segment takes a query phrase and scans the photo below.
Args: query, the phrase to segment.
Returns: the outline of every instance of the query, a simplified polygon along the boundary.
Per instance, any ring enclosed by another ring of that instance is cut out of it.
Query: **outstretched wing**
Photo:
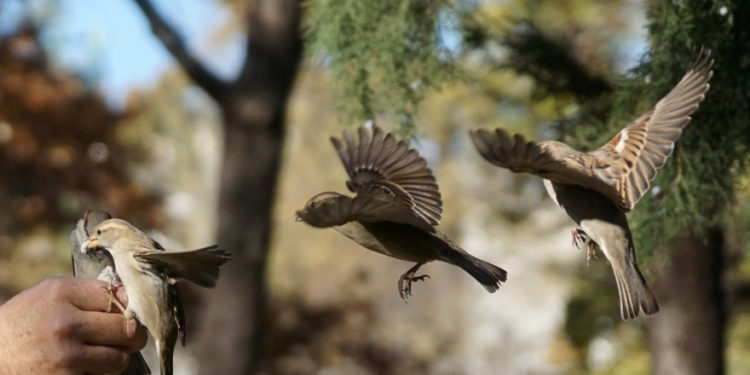
[[[309,205],[303,210],[297,211],[298,217],[313,226],[323,228],[342,225],[350,221],[371,222],[378,222],[387,221],[415,226],[429,232],[434,232],[434,227],[420,216],[416,215],[410,207],[395,199],[378,184],[371,184],[361,190],[355,199],[336,193],[324,192],[314,198],[314,206]]]
[[[348,188],[359,195],[363,192],[371,191],[373,185],[379,186],[382,190],[391,192],[398,202],[403,204],[416,216],[433,226],[437,225],[441,217],[442,209],[441,196],[434,177],[425,160],[414,150],[409,148],[405,142],[396,140],[392,134],[383,132],[379,127],[374,125],[372,135],[364,126],[358,129],[359,140],[355,140],[350,132],[344,130],[342,141],[332,136],[331,140],[338,153],[350,179],[346,183]]]
[[[709,87],[709,81],[713,73],[711,69],[713,62],[708,51],[701,50],[699,56],[676,86],[654,106],[622,130],[606,144],[589,154],[607,163],[610,167],[597,170],[598,177],[608,185],[616,190],[614,195],[618,198],[615,202],[626,211],[631,210],[647,191],[659,168],[663,166],[673,151],[675,143],[681,135],[683,129],[691,120],[690,115],[697,110]]]
[[[201,286],[210,288],[215,286],[216,281],[219,275],[219,266],[231,259],[231,253],[225,250],[218,248],[216,244],[205,248],[188,251],[166,251],[158,250],[135,253],[134,257],[139,260],[162,272],[171,278],[188,280]]]
[[[554,181],[562,183],[585,185],[596,185],[596,183],[586,169],[593,160],[585,154],[572,149],[562,143],[553,141],[534,142],[528,141],[519,133],[511,137],[505,130],[499,128],[492,132],[482,129],[470,130],[470,136],[478,152],[489,162],[517,173],[530,173]]]

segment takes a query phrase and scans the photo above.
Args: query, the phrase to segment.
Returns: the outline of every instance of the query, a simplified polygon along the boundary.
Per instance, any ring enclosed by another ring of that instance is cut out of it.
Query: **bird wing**
[[[434,232],[434,227],[421,217],[415,214],[411,207],[389,195],[383,187],[389,183],[382,182],[378,183],[372,183],[361,189],[360,193],[354,198],[337,194],[328,199],[320,201],[314,209],[297,211],[297,215],[312,225],[323,228],[342,225],[350,221],[371,222],[389,221],[399,223],[412,225],[430,232]],[[397,189],[399,185],[389,184],[393,189]]]
[[[168,290],[169,305],[171,306],[172,312],[172,318],[174,319],[175,325],[177,329],[178,336],[182,346],[185,346],[185,340],[186,324],[183,305],[182,302],[181,294],[177,285],[169,285]]]
[[[435,232],[435,226],[425,217],[418,214],[413,205],[408,200],[408,194],[398,185],[385,180],[378,180],[365,185],[351,202],[351,217],[355,220],[362,222],[377,222],[386,221],[411,225],[419,228],[428,232]]]
[[[412,213],[431,225],[436,226],[441,218],[442,208],[441,196],[434,177],[426,162],[414,149],[410,149],[405,142],[396,140],[392,134],[386,133],[378,127],[374,125],[372,135],[364,126],[358,129],[359,140],[355,140],[350,131],[344,131],[342,141],[334,137],[330,138],[350,178],[346,184],[350,191],[355,192],[359,195],[364,191],[371,190],[372,185],[382,186],[394,193],[399,202],[403,203]]]
[[[595,170],[599,178],[615,191],[606,194],[618,198],[614,201],[625,211],[631,210],[647,191],[658,169],[662,167],[673,151],[675,143],[680,136],[684,127],[691,121],[690,115],[697,110],[709,86],[709,81],[713,73],[711,69],[714,60],[710,58],[710,51],[702,51],[677,85],[652,108],[644,113],[619,132],[607,143],[589,154],[604,162],[608,167]]]
[[[511,136],[504,130],[499,128],[492,132],[482,129],[470,130],[470,136],[478,152],[489,162],[517,173],[530,173],[554,181],[563,183],[587,185],[595,185],[595,181],[591,181],[591,176],[582,167],[585,159],[591,159],[584,154],[571,149],[568,157],[562,157],[553,151],[556,142],[550,141],[539,142],[527,141],[522,135],[518,134]],[[577,156],[581,160],[576,160]]]
[[[132,256],[162,272],[171,278],[188,280],[195,283],[200,286],[209,288],[214,287],[219,274],[219,266],[231,259],[231,253],[225,250],[217,248],[217,244],[200,249],[188,251],[176,251],[172,252],[157,250],[153,250],[136,253]]]

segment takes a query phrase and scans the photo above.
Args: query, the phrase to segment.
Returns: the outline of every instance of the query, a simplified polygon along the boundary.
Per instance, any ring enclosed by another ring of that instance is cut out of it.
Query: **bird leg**
[[[596,249],[598,246],[582,229],[578,228],[571,229],[572,238],[572,242],[575,247],[581,250],[584,245],[586,246],[586,261],[588,265],[590,259],[592,258],[596,259]]]
[[[429,275],[414,276],[416,272],[424,263],[418,263],[401,275],[398,282],[398,287],[400,296],[405,302],[410,295],[411,297],[411,282],[422,281],[429,277]]]
[[[117,286],[122,285],[118,277],[114,271],[110,266],[106,266],[97,277],[98,280],[106,282],[107,284],[105,287],[109,295],[109,299],[108,306],[106,311],[107,313],[111,312],[112,306],[113,304],[118,307],[122,312],[127,311],[124,307],[115,297],[115,290]]]

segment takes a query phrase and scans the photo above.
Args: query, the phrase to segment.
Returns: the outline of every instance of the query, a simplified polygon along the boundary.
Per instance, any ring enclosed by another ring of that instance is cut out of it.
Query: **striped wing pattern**
[[[616,190],[616,195],[620,199],[616,203],[626,211],[631,210],[647,191],[659,168],[663,166],[674,150],[674,146],[686,125],[691,121],[691,114],[697,110],[709,87],[709,81],[713,73],[711,69],[713,62],[708,51],[701,51],[699,56],[676,86],[652,108],[643,114],[622,130],[612,139],[600,148],[589,154],[594,157],[607,163],[608,167],[596,171],[599,178]]]
[[[343,132],[343,141],[332,136],[331,141],[336,149],[349,177],[346,185],[352,192],[368,194],[372,191],[373,185],[395,197],[421,219],[433,226],[438,225],[442,212],[441,196],[435,179],[426,162],[414,149],[410,149],[405,142],[396,140],[392,134],[386,132],[374,125],[372,134],[364,127],[357,128],[358,140],[348,131]]]

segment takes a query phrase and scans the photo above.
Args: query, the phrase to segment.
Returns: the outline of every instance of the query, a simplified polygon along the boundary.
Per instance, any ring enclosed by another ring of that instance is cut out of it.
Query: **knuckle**
[[[49,293],[52,297],[56,299],[60,299],[67,295],[68,290],[68,286],[64,278],[58,277],[54,277],[46,279],[39,284],[40,288],[47,293]]]
[[[52,321],[50,327],[52,336],[58,339],[66,339],[74,336],[80,327],[80,322],[79,324],[76,320],[65,317],[59,316]]]

